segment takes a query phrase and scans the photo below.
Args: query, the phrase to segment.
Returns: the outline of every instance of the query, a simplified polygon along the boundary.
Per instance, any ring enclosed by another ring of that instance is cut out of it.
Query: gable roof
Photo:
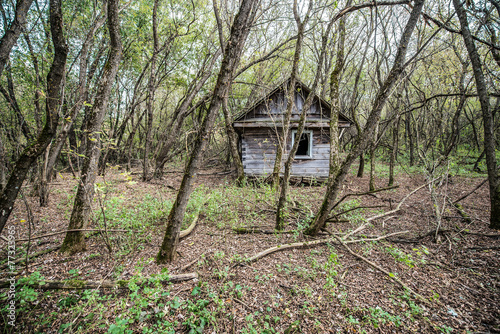
[[[286,90],[290,82],[291,78],[289,78],[277,86],[264,96],[248,108],[244,109],[242,113],[237,116],[234,121],[235,122],[243,121],[249,113],[250,113],[254,110],[259,106],[267,101],[272,96],[278,92],[282,90]],[[321,106],[321,109],[326,111],[328,117],[330,116],[331,106],[327,101],[322,98],[317,94],[315,94],[315,98],[317,98]],[[295,90],[298,91],[298,88],[305,92],[305,96],[309,96],[311,89],[300,80],[297,77]],[[349,123],[353,123],[351,119],[344,114],[345,113],[339,112],[339,121],[341,121]]]

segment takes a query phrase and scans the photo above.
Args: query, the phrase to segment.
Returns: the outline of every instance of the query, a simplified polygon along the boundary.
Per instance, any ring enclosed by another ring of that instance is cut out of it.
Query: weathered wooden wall
[[[273,170],[276,151],[277,137],[274,129],[270,128],[245,128],[241,134],[242,152],[242,158],[245,174],[250,175],[259,175],[265,176],[270,174]],[[329,145],[327,133],[328,129],[313,129],[312,159],[296,159],[292,166],[292,176],[319,177],[327,177],[329,169]],[[287,159],[287,155],[291,145],[291,133],[287,141],[287,148],[283,158],[283,162]]]

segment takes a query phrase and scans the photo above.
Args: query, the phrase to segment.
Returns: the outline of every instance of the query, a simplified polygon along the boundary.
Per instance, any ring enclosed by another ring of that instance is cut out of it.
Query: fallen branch
[[[243,262],[247,263],[251,263],[256,261],[266,256],[279,251],[283,251],[289,249],[293,249],[311,247],[326,243],[336,241],[332,238],[326,238],[312,241],[308,241],[295,243],[279,245],[269,248],[249,258],[248,258]],[[348,244],[353,243],[376,241],[381,240],[391,236],[408,233],[410,231],[403,231],[401,232],[397,232],[382,236],[371,239],[367,239],[351,240],[344,242]],[[336,238],[335,234],[328,232],[329,233]],[[361,229],[356,230],[360,231]]]
[[[399,188],[399,185],[394,185],[396,186],[385,187],[387,188],[381,188],[366,192],[360,193],[352,193],[344,195],[340,200],[336,202],[332,208],[332,210],[336,207],[343,201],[347,198],[351,196],[357,196],[370,195],[378,192]]]
[[[108,280],[98,281],[86,281],[73,279],[64,281],[52,280],[41,281],[33,283],[25,282],[24,283],[16,282],[16,285],[25,286],[46,290],[59,289],[67,289],[71,290],[80,289],[97,289],[101,288],[106,289],[116,289],[127,288],[130,281],[126,280],[112,281]],[[198,278],[198,273],[188,273],[184,274],[172,275],[161,282],[177,283]],[[11,281],[3,279],[5,280],[0,280],[0,288],[10,288],[11,284]]]
[[[488,179],[486,179],[482,182],[471,191],[465,195],[454,201],[453,200],[453,204],[455,204],[463,200],[472,194],[488,181]]]
[[[343,211],[339,213],[337,213],[331,218],[339,216],[343,214],[360,209],[373,208],[377,208],[386,207],[383,205],[376,205],[374,206],[361,206],[353,208]]]
[[[296,230],[288,231],[287,231],[265,230],[256,228],[238,228],[234,227],[233,230],[236,234],[290,234],[297,233],[300,232]]]
[[[366,220],[366,222],[368,222],[384,217],[397,212],[399,211],[402,205],[408,198],[419,190],[423,188],[435,180],[431,181],[418,187],[408,194],[398,203],[397,207],[393,210],[388,211],[384,213],[371,217]],[[384,189],[389,189],[387,188],[386,188]]]
[[[65,230],[43,235],[31,237],[31,240],[44,238],[60,234],[64,234],[68,232],[87,231],[99,232],[103,232],[106,230],[102,229],[72,229],[68,230]],[[117,229],[111,230],[109,229],[106,231],[111,232],[128,232],[132,230],[125,230]],[[30,241],[29,240],[29,239],[17,239],[16,242]]]
[[[393,274],[387,271],[378,265],[370,261],[364,257],[352,251],[342,239],[336,236],[332,236],[346,248],[348,252],[357,258],[365,262],[371,266],[372,267],[380,271],[385,274],[392,280],[400,285],[405,289],[410,292],[414,295],[420,300],[429,305],[429,301],[419,294],[413,290],[405,284],[398,278]]]
[[[192,222],[189,227],[185,230],[180,231],[179,238],[180,239],[184,238],[190,234],[194,229],[197,223],[199,216],[199,211],[194,218]]]

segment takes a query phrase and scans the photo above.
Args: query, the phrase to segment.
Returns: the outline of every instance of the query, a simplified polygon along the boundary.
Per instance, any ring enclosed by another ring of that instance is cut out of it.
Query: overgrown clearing
[[[234,228],[240,227],[272,230],[274,226],[276,196],[268,185],[258,182],[239,188],[233,185],[231,176],[220,167],[201,170],[188,209],[183,230],[199,212],[198,224],[193,232],[180,242],[178,262],[159,267],[154,260],[164,232],[164,223],[182,177],[181,169],[171,166],[163,179],[146,183],[140,180],[140,173],[112,169],[97,180],[93,216],[89,229],[109,229],[107,236],[88,231],[87,251],[73,256],[61,255],[56,251],[45,254],[17,266],[20,276],[16,290],[16,332],[131,333],[215,333],[434,332],[484,332],[500,330],[498,302],[499,266],[498,254],[500,243],[497,231],[488,229],[488,188],[484,185],[460,203],[472,219],[468,223],[447,201],[437,242],[435,238],[436,220],[429,190],[425,187],[407,199],[399,212],[371,222],[366,228],[345,239],[351,250],[387,270],[388,276],[355,257],[334,239],[325,244],[273,253],[253,263],[244,260],[272,246],[314,240],[301,233],[320,204],[324,193],[324,186],[292,186],[286,234],[236,234]],[[32,233],[33,237],[66,230],[77,184],[70,174],[61,174],[52,186],[51,200],[48,207],[39,209],[37,198],[27,196],[27,202],[17,201],[10,223],[16,230],[18,239],[28,238],[27,203],[32,210],[34,219]],[[358,206],[371,207],[352,211],[338,217],[343,222],[327,224],[331,232],[345,234],[361,226],[366,218],[393,209],[409,192],[427,182],[421,174],[400,172],[396,180],[400,188],[359,197],[349,197],[335,212],[342,212]],[[24,281],[63,280],[105,280],[129,280],[124,289],[60,290],[41,290],[20,286]],[[485,175],[449,176],[437,192],[454,200],[469,192],[484,180]],[[60,246],[65,234],[31,240],[30,254]],[[351,173],[341,195],[368,191],[368,177],[358,178]],[[162,282],[170,275],[196,271],[198,279],[173,284]],[[393,281],[390,276],[394,276],[427,300],[422,301]],[[25,258],[27,242],[17,241],[16,258]],[[376,241],[364,241],[402,231],[408,232]],[[386,185],[386,179],[376,179],[378,189]],[[315,239],[324,239],[331,237],[324,233]],[[4,267],[1,279],[9,277]],[[1,328],[6,332],[13,329],[5,325]],[[7,293],[2,289],[2,300]],[[27,186],[23,193],[30,194]]]

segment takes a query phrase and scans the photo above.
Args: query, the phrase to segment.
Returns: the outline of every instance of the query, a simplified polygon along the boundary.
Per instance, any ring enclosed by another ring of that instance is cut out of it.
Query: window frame
[[[309,146],[308,150],[309,154],[307,155],[295,155],[295,159],[313,159],[313,130],[303,130],[303,135],[305,134],[309,134]],[[295,142],[295,138],[297,133],[297,130],[292,130],[292,135],[291,146],[292,148]]]

